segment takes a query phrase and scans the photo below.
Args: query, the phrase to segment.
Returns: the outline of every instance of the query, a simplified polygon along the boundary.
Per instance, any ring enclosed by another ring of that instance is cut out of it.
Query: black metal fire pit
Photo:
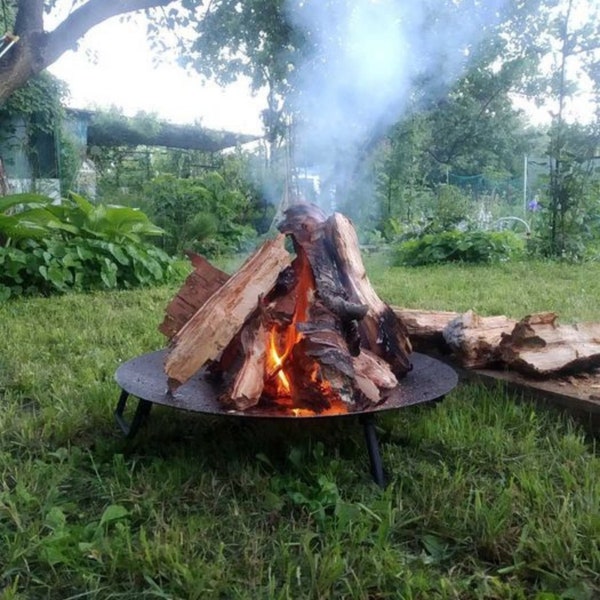
[[[137,357],[123,364],[115,373],[115,378],[122,390],[115,412],[115,417],[124,434],[129,438],[133,438],[149,414],[153,404],[157,404],[204,414],[251,419],[261,418],[302,420],[307,419],[326,419],[346,417],[358,417],[363,425],[373,479],[380,487],[386,484],[377,437],[374,418],[377,413],[442,399],[458,382],[457,374],[452,368],[440,361],[419,353],[413,353],[410,357],[413,368],[401,381],[397,389],[393,390],[388,399],[383,403],[358,412],[343,413],[336,415],[295,415],[288,412],[280,412],[270,407],[266,409],[257,407],[243,411],[229,410],[217,400],[222,388],[207,379],[203,369],[173,393],[168,390],[166,374],[163,367],[166,353],[164,349]],[[123,416],[130,394],[139,400],[130,424]]]

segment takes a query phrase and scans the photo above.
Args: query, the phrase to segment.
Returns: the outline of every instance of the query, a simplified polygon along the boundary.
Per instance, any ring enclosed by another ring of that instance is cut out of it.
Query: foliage
[[[48,73],[42,73],[30,79],[24,86],[13,93],[5,102],[0,105],[0,127],[5,137],[10,131],[11,121],[18,117],[23,119],[27,125],[29,136],[33,138],[41,134],[54,134],[64,114],[62,103],[67,94],[65,83]]]
[[[146,188],[146,200],[149,212],[167,234],[163,239],[163,248],[170,253],[180,253],[186,249],[196,250],[211,255],[221,252],[229,252],[247,249],[256,239],[256,231],[248,223],[253,215],[253,207],[251,199],[238,188],[229,186],[222,175],[216,172],[209,172],[200,178],[179,179],[172,175],[161,175],[150,182]]]
[[[544,41],[548,47],[556,48],[549,76],[543,81],[546,103],[553,105],[552,124],[549,133],[548,153],[550,166],[548,192],[549,229],[547,237],[547,249],[552,256],[581,256],[581,246],[573,235],[573,225],[582,221],[581,213],[586,201],[586,195],[581,188],[588,187],[581,179],[583,172],[581,164],[597,156],[600,145],[600,114],[597,109],[597,104],[600,97],[600,27],[599,22],[600,8],[583,7],[591,12],[583,23],[576,12],[582,9],[580,0],[567,0],[555,11],[549,22],[549,34]],[[596,123],[585,132],[580,128],[567,125],[567,110],[569,101],[573,102],[578,91],[577,80],[586,78],[588,90],[596,103]],[[597,208],[591,218],[597,220]]]
[[[0,247],[0,299],[4,300],[12,296],[36,294],[47,295],[72,291],[125,288],[161,284],[175,277],[173,261],[166,253],[152,245],[124,240],[109,242],[101,239],[75,237],[29,240],[14,247]]]
[[[60,204],[53,204],[49,198],[31,194],[18,194],[0,199],[0,240],[4,240],[4,246],[0,248],[0,294],[3,298],[22,294],[64,292],[71,290],[126,287],[162,283],[173,275],[172,259],[160,249],[144,241],[144,237],[161,235],[163,231],[151,223],[143,212],[128,207],[93,205],[80,195],[72,194]]]
[[[465,232],[455,231],[448,231],[435,234],[427,234],[416,239],[404,242],[398,248],[395,264],[402,265],[417,266],[450,262],[483,263],[505,261],[522,256],[524,249],[524,241],[511,231],[496,232],[476,231]]]
[[[70,149],[61,130],[64,113],[62,102],[67,94],[64,83],[48,73],[43,73],[32,78],[21,88],[14,92],[6,102],[0,106],[0,146],[10,152],[12,147],[23,148],[32,169],[33,178],[58,176],[56,172],[66,177],[73,176],[75,167],[74,162],[69,155]],[[54,162],[47,164],[47,156],[52,154],[53,148],[62,148],[63,156],[59,157],[59,163]],[[18,125],[25,125],[25,138],[15,136]],[[64,162],[60,159],[65,158]]]
[[[379,419],[381,448],[391,485],[384,491],[373,486],[360,430],[352,419],[297,423],[240,423],[235,419],[216,419],[156,406],[147,425],[135,440],[123,440],[116,430],[112,413],[119,394],[112,377],[119,363],[165,344],[155,327],[174,288],[161,288],[0,302],[0,473],[0,585],[5,598],[167,598],[296,599],[373,598],[550,599],[596,598],[599,594],[600,551],[599,547],[600,463],[593,437],[568,414],[505,391],[466,383],[435,407],[407,407]],[[451,310],[473,307],[483,314],[507,314],[519,318],[532,309],[557,309],[568,320],[579,316],[599,320],[600,264],[567,266],[554,263],[513,263],[489,266],[449,265],[416,269],[390,268],[372,255],[369,269],[374,286],[395,304]]]

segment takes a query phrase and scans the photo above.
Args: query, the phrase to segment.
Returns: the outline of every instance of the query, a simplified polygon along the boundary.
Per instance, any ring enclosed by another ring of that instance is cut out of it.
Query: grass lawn
[[[156,328],[173,289],[161,289],[11,301],[0,306],[0,598],[7,600],[98,598],[249,599],[484,599],[590,600],[600,597],[600,462],[594,440],[566,414],[522,400],[501,390],[463,384],[436,407],[413,407],[380,419],[383,458],[392,480],[384,492],[371,483],[361,429],[354,420],[297,424],[244,423],[155,408],[149,423],[134,441],[124,441],[111,417],[119,393],[112,377],[120,362],[164,344]],[[600,264],[574,266],[534,263],[480,267],[390,268],[381,255],[368,258],[369,273],[381,295],[392,304],[433,309],[466,310],[519,317],[538,310],[556,310],[564,322],[600,319]]]

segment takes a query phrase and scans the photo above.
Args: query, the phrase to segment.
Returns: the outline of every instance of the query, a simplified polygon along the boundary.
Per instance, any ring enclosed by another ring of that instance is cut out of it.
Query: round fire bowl
[[[187,382],[172,393],[168,390],[164,364],[167,351],[164,349],[139,356],[121,365],[115,374],[115,379],[124,392],[149,402],[195,412],[239,417],[260,418],[283,418],[292,419],[346,417],[397,409],[442,398],[458,384],[458,376],[451,367],[440,361],[419,353],[413,353],[410,357],[413,368],[399,383],[384,402],[363,410],[332,415],[306,414],[295,415],[269,407],[256,407],[242,411],[232,410],[222,405],[217,399],[223,391],[222,387],[208,380],[205,370],[201,370]]]

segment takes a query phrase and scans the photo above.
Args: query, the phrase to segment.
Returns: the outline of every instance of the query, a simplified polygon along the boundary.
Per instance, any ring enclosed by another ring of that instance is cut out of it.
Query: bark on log
[[[600,323],[582,323],[574,325],[558,325],[556,313],[548,312],[527,316],[516,324],[510,333],[503,334],[500,346],[500,351],[503,361],[515,370],[531,375],[546,377],[566,373],[592,369],[600,366]]]
[[[484,368],[492,365],[500,360],[499,347],[502,334],[511,332],[517,321],[503,316],[482,317],[470,310],[448,323],[443,332],[444,339],[462,366],[469,368]]]
[[[351,221],[339,213],[335,213],[327,220],[327,239],[331,240],[335,258],[342,282],[351,302],[368,307],[367,314],[359,323],[362,345],[387,361],[391,366],[396,377],[401,378],[411,369],[409,355],[412,350],[407,331],[404,325],[389,306],[380,299],[368,279],[361,255],[357,235]]]
[[[182,287],[166,308],[166,313],[163,321],[158,330],[170,339],[177,333],[194,314],[210,297],[214,293],[229,279],[229,275],[210,264],[205,258],[191,252],[187,254],[195,270],[186,278]]]
[[[165,370],[172,388],[186,381],[209,360],[217,358],[239,330],[247,318],[257,307],[259,297],[274,286],[281,271],[289,265],[291,258],[284,246],[284,236],[280,235],[275,239],[266,241],[223,286],[209,298],[178,333],[173,337],[165,365]]]

